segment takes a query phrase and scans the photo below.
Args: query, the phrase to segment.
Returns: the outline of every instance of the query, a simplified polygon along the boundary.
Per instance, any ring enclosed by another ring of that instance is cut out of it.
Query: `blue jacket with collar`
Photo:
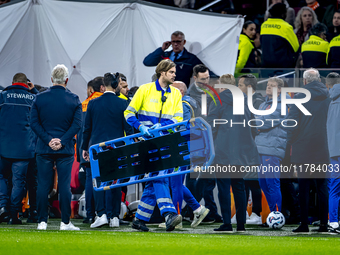
[[[119,138],[124,137],[124,130],[127,136],[133,134],[133,127],[129,125],[126,121],[124,117],[124,112],[128,105],[127,101],[118,97],[113,93],[107,92],[98,98],[91,100],[88,105],[86,116],[84,129],[83,134],[83,139],[81,148],[87,151],[89,147],[95,144],[112,140]]]
[[[35,135],[30,126],[30,112],[35,96],[29,89],[21,85],[13,85],[6,88],[1,92],[0,101],[0,155],[5,158],[22,159],[29,159],[34,157],[35,149]]]
[[[193,67],[199,64],[203,64],[199,58],[195,55],[189,52],[184,48],[182,56],[181,56],[173,62],[176,64],[176,81],[180,81],[184,82],[189,88],[190,82],[190,78],[192,77],[193,71]],[[144,66],[157,66],[160,61],[164,59],[168,59],[173,51],[163,51],[161,47],[159,47],[153,52],[146,56],[143,62]],[[210,71],[210,76],[213,77],[217,77],[214,73]]]
[[[54,85],[49,89],[37,95],[32,108],[31,115],[31,127],[38,137],[36,152],[38,154],[59,154],[72,155],[74,154],[75,136],[81,127],[81,104],[77,95],[74,94],[62,86]],[[58,138],[61,140],[62,148],[56,151],[51,149],[48,144],[54,138]]]

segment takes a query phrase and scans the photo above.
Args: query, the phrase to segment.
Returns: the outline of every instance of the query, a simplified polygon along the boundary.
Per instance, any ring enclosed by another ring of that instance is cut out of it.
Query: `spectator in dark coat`
[[[338,10],[336,10],[332,16],[332,25],[330,26],[328,26],[327,40],[329,42],[331,42],[331,40],[340,34],[340,9]]]
[[[319,213],[321,224],[318,232],[327,232],[328,210],[328,195],[326,174],[319,173],[318,178],[313,173],[305,164],[315,164],[315,167],[322,167],[322,164],[329,164],[329,156],[327,140],[327,132],[326,127],[327,115],[330,102],[329,93],[325,85],[320,82],[320,76],[317,70],[312,68],[305,71],[303,75],[305,88],[311,93],[311,99],[302,105],[309,111],[311,115],[305,115],[298,109],[296,105],[291,106],[287,119],[294,119],[298,124],[294,127],[287,128],[287,142],[292,145],[292,152],[291,163],[298,165],[299,191],[299,196],[301,211],[301,225],[292,232],[298,233],[305,232],[309,232],[308,223],[309,189],[311,181],[316,180],[318,198],[320,202],[319,206],[320,214]],[[296,94],[294,98],[305,98],[304,93]]]
[[[251,118],[251,114],[247,106],[246,96],[242,93],[244,96],[244,104],[245,115],[233,115],[233,95],[229,89],[222,91],[219,95],[223,105],[211,103],[208,114],[207,119],[212,128],[215,145],[215,157],[213,165],[226,166],[230,165],[239,170],[241,166],[253,166],[259,164],[259,157],[256,145],[253,138],[251,128],[247,124],[243,125],[242,123],[247,123]],[[245,231],[244,225],[246,221],[245,215],[246,207],[246,201],[244,180],[238,176],[230,174],[222,176],[217,175],[216,177],[219,193],[218,193],[223,219],[223,225],[213,230],[229,232],[232,231],[231,218],[231,208],[230,185],[232,186],[236,208],[237,230],[241,232]],[[222,125],[214,125],[215,119],[223,119],[229,122]],[[239,124],[231,124],[236,122]]]
[[[164,59],[169,59],[176,63],[177,68],[176,69],[176,81],[181,81],[185,83],[189,88],[190,83],[190,79],[193,73],[193,67],[199,64],[203,64],[199,58],[185,49],[184,46],[186,42],[184,33],[180,31],[175,31],[171,36],[171,41],[167,41],[163,43],[162,47],[157,48],[155,51],[146,56],[143,62],[144,66],[157,66],[160,61]],[[165,51],[171,46],[172,45],[173,50],[169,51]],[[211,71],[211,75],[216,77],[216,75]]]

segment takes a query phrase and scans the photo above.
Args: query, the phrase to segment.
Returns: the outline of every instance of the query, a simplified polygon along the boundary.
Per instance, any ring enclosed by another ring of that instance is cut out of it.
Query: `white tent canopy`
[[[145,56],[162,45],[164,41],[170,40],[171,33],[177,30],[183,31],[187,39],[186,49],[195,54],[214,72],[219,75],[234,72],[238,49],[238,39],[243,23],[243,18],[236,16],[227,16],[176,9],[137,1],[107,2],[40,0],[28,0],[6,5],[0,8],[0,86],[9,86],[15,73],[24,72],[33,83],[45,86],[51,86],[50,76],[52,68],[58,64],[65,64],[70,71],[68,88],[79,96],[83,100],[86,96],[86,85],[88,81],[107,72],[123,72],[128,78],[129,86],[137,86],[149,82],[154,71],[155,67],[145,67],[142,62]]]

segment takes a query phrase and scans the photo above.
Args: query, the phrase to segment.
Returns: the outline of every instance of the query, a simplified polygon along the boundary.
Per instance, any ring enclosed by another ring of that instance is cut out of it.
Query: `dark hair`
[[[336,84],[339,84],[340,82],[340,74],[333,72],[332,72],[328,74],[326,78],[326,84],[331,87],[332,87]]]
[[[271,18],[282,18],[286,15],[287,9],[286,10],[286,5],[282,3],[278,3],[274,5],[269,9],[269,13],[271,14]]]
[[[199,73],[204,73],[208,70],[209,70],[206,66],[202,64],[197,64],[199,65],[194,66],[193,71],[193,76],[196,76],[197,78],[198,74]]]
[[[100,92],[100,87],[105,84],[104,83],[103,77],[99,76],[100,77],[97,77],[92,80],[88,83],[88,87],[92,87],[95,92]]]
[[[27,84],[27,78],[25,74],[21,73],[18,73],[14,75],[13,80],[12,82],[15,83],[23,83]]]
[[[128,97],[131,98],[133,97],[139,88],[138,86],[135,86],[131,88],[128,93]]]
[[[256,25],[253,21],[249,20],[245,22],[243,26],[242,32],[243,34],[243,29],[247,29],[249,25],[254,24]]]
[[[121,73],[118,73],[118,75],[121,80],[122,81],[128,82],[127,81],[127,79],[125,75]]]
[[[257,83],[257,79],[254,75],[250,74],[247,74],[240,76],[239,79],[244,78],[244,84],[247,86],[251,85],[252,88],[255,92],[256,90]]]
[[[108,87],[110,86],[114,89],[116,89],[118,85],[119,82],[118,77],[119,79],[119,74],[117,73],[115,74],[111,73],[107,73],[105,74],[104,75],[104,86]]]
[[[328,31],[328,29],[326,25],[322,23],[318,23],[314,25],[310,30],[310,32],[309,30],[310,35],[314,35],[320,37],[320,36],[323,32],[325,35]]]
[[[42,92],[48,89],[49,88],[36,84],[34,85],[35,87],[38,91],[38,92]]]

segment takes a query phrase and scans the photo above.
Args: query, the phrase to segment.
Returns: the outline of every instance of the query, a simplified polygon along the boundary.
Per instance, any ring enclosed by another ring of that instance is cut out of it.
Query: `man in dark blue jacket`
[[[252,134],[251,127],[246,124],[251,118],[251,113],[248,108],[246,95],[242,93],[244,96],[244,115],[233,115],[233,100],[236,100],[229,89],[222,91],[219,95],[223,104],[211,102],[208,112],[207,122],[211,125],[214,139],[215,149],[215,157],[213,166],[217,167],[230,166],[237,172],[242,172],[241,167],[259,165],[259,156],[255,142]],[[213,230],[218,231],[232,232],[231,217],[231,207],[230,186],[232,186],[235,201],[236,209],[237,231],[244,232],[245,230],[244,225],[246,221],[246,200],[244,180],[242,175],[234,174],[230,172],[222,175],[216,173],[216,180],[219,193],[218,194],[224,224]],[[229,121],[223,124],[214,124],[217,119]],[[228,85],[235,85],[235,79],[229,79],[234,81]],[[230,74],[229,76],[233,78]]]
[[[203,64],[199,58],[185,49],[184,46],[186,42],[184,33],[180,31],[175,31],[171,36],[171,41],[167,41],[163,43],[162,47],[157,48],[155,51],[146,56],[143,62],[144,66],[157,66],[160,61],[164,59],[169,59],[176,63],[176,81],[181,81],[185,83],[189,88],[190,83],[190,79],[193,73],[193,67],[199,64]],[[171,44],[173,49],[172,51],[164,51],[170,47]],[[211,72],[211,76],[217,76]]]
[[[114,75],[110,73],[106,73],[104,76],[104,83],[106,90],[103,95],[98,98],[91,100],[88,105],[85,121],[82,144],[83,156],[85,160],[89,160],[88,150],[91,145],[116,139],[124,136],[124,130],[127,136],[133,134],[133,127],[128,124],[127,123],[124,117],[124,112],[128,105],[127,101],[118,97],[115,93],[116,89],[118,86],[119,78],[118,74]],[[107,199],[106,210],[102,205],[102,210],[97,210],[97,219],[91,226],[92,228],[100,226],[108,223],[107,216],[110,218],[110,227],[119,227],[119,219],[121,199],[121,188],[115,188],[110,191],[112,194],[112,202]],[[110,215],[106,215],[108,208],[107,207],[112,204],[113,207]]]
[[[13,78],[12,86],[5,88],[0,95],[0,153],[1,157],[0,164],[0,224],[8,214],[7,205],[10,198],[10,219],[9,224],[21,224],[21,220],[17,217],[19,211],[21,211],[21,202],[24,195],[24,191],[25,187],[27,170],[29,162],[34,156],[35,149],[34,134],[31,129],[29,122],[29,115],[35,96],[31,93],[34,85],[27,81],[26,75],[22,73],[17,73]],[[12,176],[12,184],[11,195],[8,194],[7,181]]]
[[[74,154],[75,136],[81,127],[81,104],[77,95],[70,92],[66,87],[68,80],[68,69],[63,65],[57,65],[52,71],[51,78],[53,85],[51,88],[37,95],[32,108],[31,115],[31,127],[38,137],[36,152],[36,158],[38,170],[38,188],[37,193],[38,227],[39,230],[46,230],[47,226],[48,210],[48,195],[50,191],[51,181],[53,178],[53,166],[56,164],[58,175],[58,181],[60,200],[60,205],[62,220],[59,230],[80,230],[70,222],[71,208],[71,192],[70,187],[72,166],[74,159]]]
[[[315,169],[322,169],[329,164],[329,154],[327,140],[327,131],[326,126],[328,109],[331,100],[326,86],[320,82],[320,77],[319,72],[315,69],[311,68],[306,70],[303,75],[305,88],[311,93],[311,99],[303,105],[312,115],[304,115],[295,104],[291,106],[287,119],[293,119],[298,123],[295,127],[287,128],[287,143],[292,144],[292,151],[291,162],[298,165],[299,196],[301,212],[301,225],[292,232],[298,233],[305,232],[309,232],[308,223],[309,194],[310,190],[310,182],[316,182],[319,205],[319,209],[320,225],[319,232],[327,232],[328,212],[328,194],[326,174],[322,171],[315,171]],[[305,94],[300,93],[293,98],[304,98]]]
[[[83,136],[83,132],[88,104],[90,101],[103,95],[105,89],[103,81],[103,77],[97,77],[88,82],[87,89],[87,96],[88,96],[86,100],[82,102],[82,127],[77,136],[77,158],[80,163],[79,171],[81,174],[81,170],[85,175],[85,192],[86,214],[87,218],[82,223],[94,223],[95,215],[95,210],[101,210],[96,206],[100,206],[104,207],[104,197],[105,195],[103,191],[99,194],[94,192],[92,182],[92,176],[91,172],[90,163],[83,158],[82,153],[81,145]],[[95,196],[98,194],[100,196]]]

